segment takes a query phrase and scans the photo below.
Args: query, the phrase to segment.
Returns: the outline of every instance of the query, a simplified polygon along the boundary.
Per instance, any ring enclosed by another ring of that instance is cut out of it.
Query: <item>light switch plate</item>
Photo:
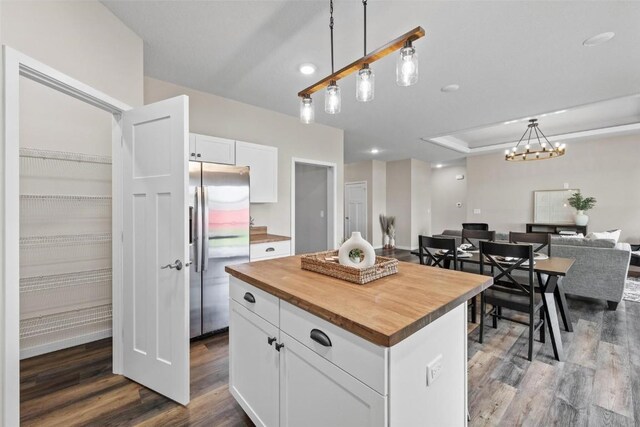
[[[473,210],[473,213],[476,214],[481,214],[481,209],[477,209],[477,208]]]
[[[440,375],[442,371],[443,365],[443,357],[441,353],[427,365],[427,386],[432,386],[437,379]]]

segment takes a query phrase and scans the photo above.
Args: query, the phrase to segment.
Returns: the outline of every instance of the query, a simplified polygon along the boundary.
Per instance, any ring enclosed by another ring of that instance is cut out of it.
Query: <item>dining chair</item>
[[[551,234],[547,233],[533,233],[513,232],[509,232],[509,242],[511,243],[518,244],[525,243],[534,245],[533,252],[540,252],[546,249],[547,256],[551,257]],[[539,246],[534,246],[537,244]]]
[[[491,241],[491,242],[495,240],[495,232],[496,231],[463,229],[462,231],[461,238],[462,243],[465,244],[465,243],[473,245],[474,247],[478,245],[476,245],[470,240],[473,239],[480,241]]]
[[[441,238],[419,235],[419,252],[420,264],[425,265],[449,269],[452,261],[454,270],[458,270],[458,263],[456,242],[454,238]]]
[[[462,228],[464,229],[471,230],[488,231],[489,227],[487,223],[462,223]]]
[[[452,261],[454,270],[459,270],[459,265],[456,242],[455,238],[441,238],[419,235],[419,254],[420,264],[449,269]],[[471,308],[471,321],[477,324],[477,302],[475,297],[469,300],[469,305]],[[446,253],[439,253],[433,249],[444,251],[449,251]]]
[[[534,333],[539,329],[541,342],[545,343],[544,316],[542,296],[535,289],[533,247],[529,244],[521,245],[480,241],[480,272],[484,275],[484,268],[487,264],[495,268],[493,275],[494,281],[493,285],[481,293],[479,342],[483,342],[485,316],[490,315],[493,319],[493,327],[497,328],[497,319],[504,319],[528,326],[529,332],[529,338],[528,360],[532,361]],[[524,321],[503,315],[501,308],[503,308],[528,314],[528,321]],[[527,271],[527,276],[524,281],[519,277],[514,277],[513,273],[518,270]],[[492,306],[491,310],[485,314],[487,304]],[[540,314],[539,320],[536,324],[536,314]]]

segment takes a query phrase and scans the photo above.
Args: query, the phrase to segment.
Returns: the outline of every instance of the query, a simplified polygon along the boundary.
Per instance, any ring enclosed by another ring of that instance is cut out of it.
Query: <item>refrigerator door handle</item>
[[[208,187],[203,185],[203,199],[202,203],[203,209],[203,220],[202,253],[202,257],[203,263],[202,271],[207,271],[208,267],[209,259],[209,206]]]
[[[196,247],[195,248],[195,260],[193,261],[195,265],[195,271],[200,273],[202,264],[200,260],[202,252],[202,205],[202,190],[201,192],[202,187],[196,186],[195,200],[194,207],[195,205],[195,210],[194,214],[195,218],[195,227],[194,238]]]

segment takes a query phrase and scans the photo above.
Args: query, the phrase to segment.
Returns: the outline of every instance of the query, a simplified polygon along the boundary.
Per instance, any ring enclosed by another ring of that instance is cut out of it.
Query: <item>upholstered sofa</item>
[[[605,300],[611,310],[615,310],[622,298],[631,255],[631,246],[627,243],[616,243],[612,240],[598,239],[581,239],[552,236],[551,255],[566,258],[572,258],[576,260],[567,276],[561,279],[566,293],[581,296]],[[437,237],[455,238],[458,246],[461,242],[461,230],[446,230]],[[496,240],[508,241],[508,233],[496,232]]]

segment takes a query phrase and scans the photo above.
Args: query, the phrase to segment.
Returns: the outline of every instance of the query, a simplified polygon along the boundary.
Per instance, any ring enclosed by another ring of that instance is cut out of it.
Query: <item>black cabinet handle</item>
[[[191,152],[191,157],[195,157],[196,155],[196,154],[194,151],[192,154]]]
[[[266,249],[266,252],[271,252],[275,251],[275,248],[271,247],[270,247]]]
[[[201,154],[199,153],[195,156],[199,158],[200,156],[201,158]]]
[[[331,347],[332,343],[330,339],[325,333],[320,330],[316,329],[312,329],[310,334],[310,338],[320,344],[326,347]]]
[[[273,344],[276,340],[278,338],[274,337],[268,337],[268,343],[269,345],[273,345]]]
[[[284,344],[280,343],[276,343],[275,348],[278,352],[284,347]]]
[[[251,293],[247,292],[246,292],[244,296],[244,300],[245,300],[250,303],[256,303],[255,298]]]

